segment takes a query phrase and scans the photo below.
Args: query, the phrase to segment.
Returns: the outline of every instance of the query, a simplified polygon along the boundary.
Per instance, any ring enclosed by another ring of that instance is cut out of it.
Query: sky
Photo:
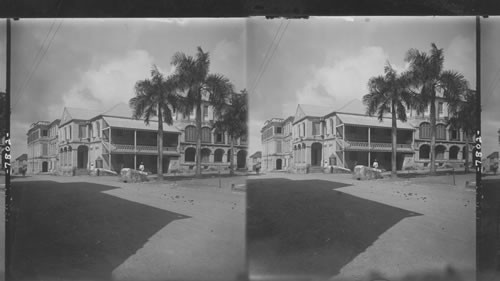
[[[23,19],[12,22],[12,61],[11,104],[12,108],[11,123],[12,155],[14,159],[27,151],[27,132],[31,124],[40,120],[51,121],[62,117],[64,106],[105,110],[120,102],[128,102],[134,95],[134,86],[137,81],[149,78],[151,69],[154,63],[166,76],[174,71],[170,61],[176,52],[182,52],[188,55],[195,55],[198,46],[209,53],[211,61],[210,72],[225,75],[235,86],[236,92],[246,88],[246,19],[220,19]],[[5,91],[6,24],[4,19],[0,21],[0,91]]]
[[[333,110],[355,98],[360,100],[367,92],[367,83],[370,77],[382,75],[384,66],[388,60],[397,71],[403,71],[408,65],[403,61],[406,53],[411,47],[428,53],[432,42],[444,50],[444,68],[461,72],[469,82],[472,88],[476,89],[476,48],[475,17],[348,17],[326,18],[317,18],[288,20],[280,19],[267,20],[262,18],[251,18],[247,24],[247,57],[248,67],[247,74],[250,115],[249,128],[250,154],[261,149],[260,138],[260,130],[267,119],[278,117],[285,118],[294,114],[299,103],[330,106]],[[273,42],[277,47],[270,59],[264,60],[267,51]],[[263,61],[267,61],[267,67],[262,68]]]
[[[500,17],[490,17],[486,19],[481,19],[481,83],[481,106],[482,110],[481,119],[482,148],[483,156],[487,156],[493,152],[500,150],[500,145],[498,139],[498,131],[500,128],[500,115],[499,111],[500,101],[500,58],[498,51],[500,48]]]

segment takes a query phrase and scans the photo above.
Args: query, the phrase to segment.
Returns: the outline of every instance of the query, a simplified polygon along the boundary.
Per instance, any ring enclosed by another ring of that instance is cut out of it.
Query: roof
[[[491,159],[492,158],[497,159],[495,158],[499,158],[499,153],[500,152],[496,151],[487,156],[487,158]]]
[[[117,104],[101,114],[107,116],[121,117],[132,118],[133,114],[133,111],[128,104],[124,103],[119,103]]]
[[[261,153],[262,155],[261,151],[258,151],[256,152],[250,156],[248,157],[251,158],[261,158]]]
[[[68,112],[71,117],[71,119],[86,120],[88,120],[98,115],[100,115],[101,112],[97,110],[86,109],[80,108],[66,107],[67,112]]]
[[[154,121],[150,121],[148,126],[145,124],[144,120],[139,120],[128,118],[129,119],[124,118],[120,118],[114,117],[104,116],[103,119],[110,127],[117,128],[131,129],[151,131],[158,131],[158,122]],[[180,130],[173,126],[163,123],[163,131],[167,132],[180,133]]]
[[[331,107],[321,106],[306,104],[301,104],[297,105],[302,109],[302,111],[305,115],[306,116],[314,116],[321,117],[330,113],[335,110]]]
[[[27,154],[25,153],[16,158],[16,161],[22,161],[27,160]]]
[[[354,99],[335,110],[337,112],[349,113],[362,114],[366,114],[366,108],[364,104],[359,100],[358,99]]]
[[[392,128],[392,122],[391,118],[384,118],[380,122],[377,117],[368,116],[364,115],[358,115],[352,114],[338,113],[337,115],[343,123],[348,124],[362,126],[373,127],[377,127]],[[414,129],[410,124],[402,122],[397,119],[397,129]]]

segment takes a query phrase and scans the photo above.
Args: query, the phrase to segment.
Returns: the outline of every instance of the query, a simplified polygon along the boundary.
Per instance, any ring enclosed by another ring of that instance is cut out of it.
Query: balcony
[[[372,142],[371,141],[370,146],[368,142],[356,141],[342,141],[343,146],[344,150],[371,151],[387,152],[391,152],[392,150],[392,143],[386,143]],[[400,152],[413,152],[411,145],[412,144],[397,144],[397,151]]]
[[[140,154],[158,154],[158,146],[137,145],[135,149],[133,144],[111,144],[103,142],[104,148],[108,154],[110,150],[113,155],[113,153]],[[178,155],[177,147],[165,146],[163,148],[163,154],[170,155]]]

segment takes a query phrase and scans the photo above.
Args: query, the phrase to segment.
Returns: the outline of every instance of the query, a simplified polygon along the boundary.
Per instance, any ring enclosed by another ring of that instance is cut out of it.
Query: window
[[[446,126],[442,124],[438,124],[437,126],[436,124],[436,139],[441,140],[445,140],[446,138]]]
[[[69,139],[72,139],[72,128],[70,124],[69,129]]]
[[[431,134],[431,130],[430,125],[429,123],[422,123],[419,128],[419,137],[422,139],[429,139]]]
[[[244,144],[247,142],[247,137],[248,136],[245,135],[241,136],[240,141],[243,145]]]
[[[207,127],[203,127],[201,130],[201,142],[206,143],[211,143],[211,129]]]
[[[86,138],[86,126],[84,125],[80,125],[79,128],[79,133],[78,137],[81,138]]]
[[[276,144],[276,153],[282,153],[282,143],[281,141],[277,141]]]
[[[220,149],[216,149],[218,150],[215,150],[214,157],[214,162],[222,162],[223,157],[224,153],[224,150]]]
[[[454,129],[450,129],[450,140],[459,140],[458,131],[459,130]]]
[[[209,106],[205,105],[203,107],[203,114],[204,120],[207,120],[208,118],[208,107]]]
[[[215,134],[216,142],[217,143],[224,143],[223,134],[222,132],[218,132]]]
[[[442,114],[443,114],[443,102],[439,102],[438,105],[438,116]]]
[[[185,141],[188,142],[195,142],[196,140],[196,136],[197,136],[196,132],[196,128],[193,126],[187,126],[185,129]]]
[[[185,162],[193,162],[195,161],[196,149],[191,147],[185,150]]]
[[[42,136],[44,137],[48,136],[48,130],[42,130]]]
[[[429,159],[430,150],[430,146],[428,145],[422,145],[419,150],[419,159]]]
[[[44,156],[48,155],[48,145],[45,143],[43,143],[42,146],[42,155]]]
[[[275,131],[276,134],[281,134],[282,132],[282,127],[275,127],[276,130]]]
[[[313,122],[312,133],[313,136],[320,135],[320,122]]]
[[[97,137],[100,137],[101,135],[100,124],[101,123],[97,122],[96,123]]]

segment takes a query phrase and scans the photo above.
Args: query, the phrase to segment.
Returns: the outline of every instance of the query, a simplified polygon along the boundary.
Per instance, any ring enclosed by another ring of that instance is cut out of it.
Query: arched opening
[[[429,159],[430,157],[430,146],[428,145],[421,145],[419,149],[419,159]]]
[[[276,162],[276,170],[281,170],[282,168],[282,159],[277,159]]]
[[[246,150],[240,150],[237,154],[237,168],[240,169],[245,168],[246,164],[246,157],[247,153]]]
[[[222,149],[216,149],[214,153],[214,162],[215,162],[219,163],[223,161],[224,150]]]
[[[43,163],[42,161],[42,172],[48,172],[48,162],[44,161]]]
[[[444,156],[446,148],[445,146],[439,145],[437,146],[436,146],[435,150],[435,154],[436,160],[444,160]]]
[[[460,150],[458,146],[452,146],[449,151],[449,159],[453,160],[457,160],[458,158],[458,154]]]
[[[191,147],[190,147],[185,150],[185,162],[193,162],[195,161],[196,149]]]
[[[443,124],[437,124],[436,127],[436,139],[439,140],[446,140],[446,126]]]
[[[202,163],[206,163],[210,162],[210,158],[211,150],[207,148],[203,148],[202,150],[201,148],[201,161]]]
[[[318,143],[313,143],[311,146],[311,166],[321,166],[322,156],[322,144]]]
[[[463,158],[465,161],[466,157],[468,161],[469,159],[469,158],[466,152],[466,147],[465,145],[462,149],[462,160]],[[471,151],[469,148],[469,152]]]
[[[80,145],[77,149],[77,168],[85,168],[87,167],[88,159],[88,147],[83,145]]]
[[[227,161],[229,164],[231,157],[231,152],[230,148],[227,152]]]

